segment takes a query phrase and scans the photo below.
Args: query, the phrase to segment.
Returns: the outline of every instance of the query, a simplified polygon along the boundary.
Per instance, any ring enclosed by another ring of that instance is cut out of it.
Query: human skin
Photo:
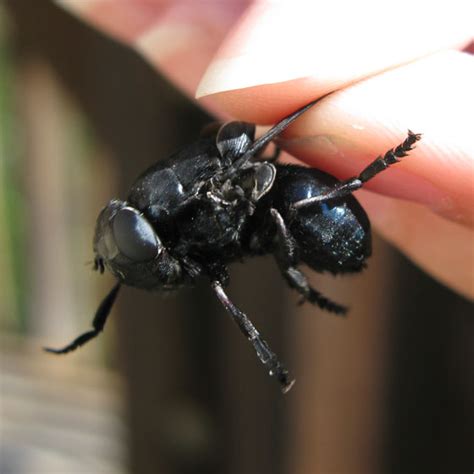
[[[435,278],[467,297],[474,297],[474,165],[473,112],[474,56],[468,52],[473,36],[472,20],[474,8],[469,1],[430,4],[428,12],[424,2],[395,2],[392,8],[385,2],[366,1],[354,2],[333,1],[328,3],[283,1],[257,2],[116,0],[59,0],[60,4],[102,30],[135,48],[189,96],[198,96],[202,105],[219,116],[262,124],[273,123],[310,101],[330,92],[334,92],[295,122],[278,142],[294,157],[343,179],[356,175],[377,156],[404,140],[408,128],[424,135],[415,150],[399,164],[372,180],[356,195],[367,210],[376,230]]]

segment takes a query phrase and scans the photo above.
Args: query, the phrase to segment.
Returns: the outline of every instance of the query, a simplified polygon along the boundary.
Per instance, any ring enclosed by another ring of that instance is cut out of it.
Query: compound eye
[[[115,215],[113,221],[113,231],[115,242],[120,252],[132,260],[142,262],[150,260],[156,257],[159,253],[161,249],[161,244],[154,230],[148,221],[134,209],[125,207],[119,210]]]

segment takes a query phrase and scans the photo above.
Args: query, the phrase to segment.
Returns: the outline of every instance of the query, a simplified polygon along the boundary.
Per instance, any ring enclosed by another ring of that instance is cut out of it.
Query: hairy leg
[[[332,301],[310,286],[305,275],[300,270],[296,268],[297,261],[296,248],[293,238],[288,230],[282,217],[276,209],[271,209],[270,211],[276,225],[277,229],[278,247],[275,256],[281,272],[290,287],[299,292],[303,296],[303,301],[307,301],[321,308],[333,313],[341,315],[347,313],[347,308]]]
[[[96,337],[103,329],[109,314],[115,301],[120,288],[120,283],[117,283],[100,304],[97,310],[92,323],[93,329],[82,334],[76,338],[68,345],[60,349],[48,348],[49,347],[44,348],[45,351],[56,354],[65,354],[74,350],[88,342],[90,340]]]
[[[296,209],[311,204],[331,199],[343,197],[362,187],[365,183],[387,168],[391,165],[399,162],[401,158],[407,156],[408,152],[412,150],[415,143],[421,139],[421,134],[415,134],[409,130],[407,139],[395,148],[388,151],[384,155],[377,158],[370,164],[357,176],[336,184],[334,187],[319,195],[299,201],[292,205]]]
[[[232,303],[227,294],[225,293],[221,283],[217,281],[213,281],[212,286],[219,300],[238,326],[243,334],[252,344],[260,360],[269,371],[269,374],[276,377],[280,384],[283,393],[287,393],[294,384],[294,380],[290,377],[288,372],[279,361],[275,353],[273,353],[269,346],[246,315]]]

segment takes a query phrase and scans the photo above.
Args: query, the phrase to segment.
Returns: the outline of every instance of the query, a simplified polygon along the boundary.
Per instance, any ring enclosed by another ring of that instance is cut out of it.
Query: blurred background
[[[92,272],[92,237],[97,213],[111,197],[123,197],[136,176],[147,166],[195,139],[201,127],[211,119],[193,103],[179,94],[134,52],[92,30],[50,2],[10,0],[0,4],[0,474],[47,473],[223,473],[228,474],[417,473],[472,473],[474,468],[474,322],[472,305],[424,274],[390,246],[375,236],[373,257],[363,275],[333,279],[314,275],[315,287],[352,308],[347,319],[335,318],[313,307],[296,305],[298,297],[285,287],[270,257],[233,266],[229,292],[237,305],[247,312],[298,381],[288,396],[282,396],[276,383],[266,375],[251,349],[204,283],[167,298],[125,287],[102,336],[78,352],[59,358],[41,352],[42,345],[61,346],[89,327],[95,309],[113,283],[110,275]]]

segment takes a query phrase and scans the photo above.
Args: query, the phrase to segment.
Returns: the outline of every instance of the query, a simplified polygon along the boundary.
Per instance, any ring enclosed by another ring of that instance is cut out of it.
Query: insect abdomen
[[[298,246],[301,260],[312,268],[318,271],[327,271],[334,273],[356,272],[362,270],[365,260],[371,255],[371,240],[370,225],[367,215],[356,199],[351,195],[344,198],[334,199],[309,205],[295,210],[291,210],[291,204],[310,197],[319,195],[339,180],[319,170],[295,166],[278,166],[276,182],[274,188],[274,205],[288,224],[289,229]]]

